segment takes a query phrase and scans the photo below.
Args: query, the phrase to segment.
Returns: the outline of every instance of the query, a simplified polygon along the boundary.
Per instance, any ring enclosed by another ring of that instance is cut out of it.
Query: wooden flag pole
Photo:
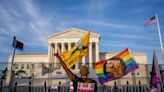
[[[160,42],[161,50],[163,60],[164,62],[164,54],[163,43],[161,34],[160,29],[159,20],[158,19],[158,15],[156,14],[157,27],[158,31],[159,38]]]

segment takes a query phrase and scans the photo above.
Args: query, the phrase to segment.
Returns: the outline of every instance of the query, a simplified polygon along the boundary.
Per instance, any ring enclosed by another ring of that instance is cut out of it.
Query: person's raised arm
[[[55,53],[54,56],[56,56],[60,62],[60,63],[66,72],[69,78],[69,79],[73,81],[75,79],[76,75],[71,72],[69,68],[68,70],[68,68],[61,58],[58,54],[59,53]]]

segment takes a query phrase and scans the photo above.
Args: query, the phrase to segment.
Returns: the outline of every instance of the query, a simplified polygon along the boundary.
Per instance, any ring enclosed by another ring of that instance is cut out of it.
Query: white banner
[[[95,86],[95,84],[93,83],[86,83],[78,82],[78,87],[77,85],[78,89],[77,87],[77,92],[94,92]]]

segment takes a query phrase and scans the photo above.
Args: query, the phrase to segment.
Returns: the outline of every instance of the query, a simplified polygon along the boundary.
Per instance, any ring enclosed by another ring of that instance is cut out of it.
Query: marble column
[[[57,53],[59,52],[57,52],[58,44],[59,43],[53,43],[55,44],[55,48],[54,52]],[[55,56],[54,61],[55,65],[57,65],[57,58]]]
[[[58,43],[55,43],[55,53],[57,53]]]
[[[51,46],[51,60],[54,65],[54,61],[55,57],[54,59],[55,56],[54,55],[55,51],[54,53],[55,48],[54,47],[54,43],[52,43]]]
[[[89,67],[92,68],[92,62],[93,64],[92,59],[92,43],[90,41],[89,48]]]
[[[53,62],[52,59],[53,61],[52,56],[52,52],[53,54],[52,49],[53,49],[52,46],[52,42],[50,45],[50,54],[49,52],[50,56],[49,54],[50,58],[50,63],[54,63]]]
[[[48,47],[49,51],[48,53],[49,63],[49,67],[53,64],[52,53],[52,43],[50,43]],[[37,65],[34,66],[38,67],[38,63]]]
[[[85,57],[86,59],[85,55],[82,59],[82,65],[85,65]]]
[[[50,57],[51,53],[50,55],[51,50],[50,52],[51,44],[50,42],[48,45],[48,58],[49,62],[51,62],[50,58],[51,56]]]
[[[61,52],[64,52],[65,47],[63,42],[62,44],[61,42]]]
[[[71,48],[71,43],[68,43],[68,52]]]
[[[99,62],[99,43],[97,42],[95,43],[96,47],[95,45],[96,51],[96,61],[95,64],[98,60]]]

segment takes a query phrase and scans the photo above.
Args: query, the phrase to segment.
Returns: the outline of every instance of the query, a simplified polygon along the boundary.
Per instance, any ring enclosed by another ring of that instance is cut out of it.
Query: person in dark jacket
[[[80,72],[81,76],[79,77],[75,75],[75,74],[70,71],[70,69],[68,69],[68,68],[64,62],[64,60],[63,62],[61,58],[58,54],[58,53],[53,54],[58,58],[62,66],[66,72],[69,78],[73,83],[73,92],[77,92],[81,91],[85,92],[83,91],[88,92],[86,91],[93,92],[97,92],[97,82],[96,81],[89,78],[88,79],[89,70],[87,66],[85,65],[81,67]]]

